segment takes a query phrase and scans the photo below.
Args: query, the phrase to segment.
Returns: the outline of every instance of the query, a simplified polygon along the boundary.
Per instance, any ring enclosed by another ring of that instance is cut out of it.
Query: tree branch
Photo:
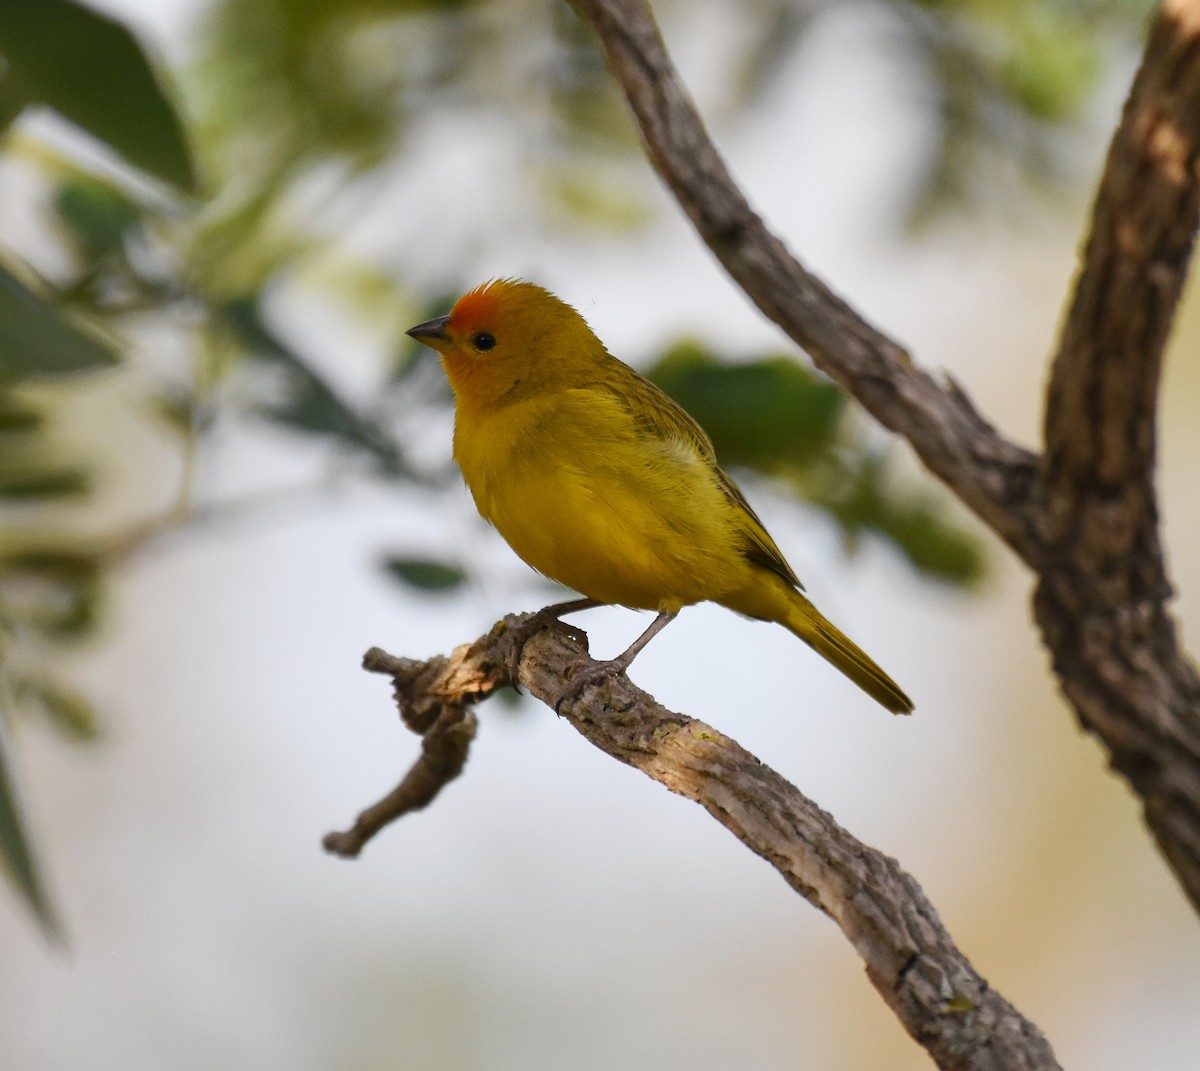
[[[362,665],[367,671],[390,675],[394,680],[396,697],[404,724],[422,738],[422,753],[396,788],[375,804],[360,813],[351,829],[327,834],[322,843],[328,852],[347,858],[356,857],[368,841],[391,822],[432,802],[444,787],[462,772],[477,729],[477,719],[464,701],[479,673],[475,666],[465,679],[446,674],[443,660],[424,663],[394,657],[374,647],[365,654]]]
[[[1194,906],[1200,909],[1200,688],[1164,605],[1169,595],[1153,492],[1155,399],[1162,353],[1187,267],[1197,220],[1197,146],[1200,134],[1200,0],[1167,0],[1157,19],[1103,178],[1084,267],[1053,372],[1047,411],[1046,461],[1002,437],[952,382],[942,386],[803,267],[751,209],[713,145],[672,64],[645,0],[570,0],[598,35],[613,75],[625,93],[654,166],[717,258],[754,301],[883,424],[907,438],[929,469],[1006,541],[1040,578],[1034,608],[1063,687],[1085,727],[1098,735],[1143,802],[1147,822]]]
[[[954,943],[918,884],[894,860],[859,842],[791,784],[722,733],[704,723],[665,709],[622,675],[585,687],[577,698],[570,682],[581,670],[594,666],[580,642],[549,628],[526,642],[520,661],[520,683],[554,709],[595,746],[705,808],[748,847],[772,865],[796,891],[836,922],[864,961],[870,981],[910,1033],[942,1068],[963,1071],[1029,1071],[1059,1067],[1043,1034],[988,985]],[[365,665],[392,676],[401,715],[407,724],[427,731],[507,684],[517,629],[529,616],[508,616],[480,640],[425,663],[369,652]],[[397,791],[363,814],[351,834],[330,834],[325,845],[340,852],[346,837],[357,838],[355,852],[383,823],[366,832],[363,817],[374,823],[389,810]],[[424,753],[406,782],[424,762]]]
[[[757,305],[886,426],[906,437],[929,468],[1008,543],[1038,576],[1035,610],[1065,693],[1143,800],[1148,823],[1188,895],[1200,908],[1200,680],[1180,649],[1165,603],[1170,594],[1153,489],[1156,401],[1162,356],[1188,266],[1200,203],[1200,0],[1166,0],[1155,24],[1101,183],[1081,276],[1053,365],[1046,414],[1046,456],[1041,458],[1001,436],[953,383],[940,384],[803,267],[752,210],[720,159],[675,71],[645,0],[571,0],[600,36],[611,69],[633,108],[649,157],[716,256]],[[894,861],[861,844],[792,786],[714,728],[664,709],[621,676],[572,695],[571,676],[592,663],[563,635],[549,630],[530,639],[521,662],[521,681],[599,748],[702,805],[844,931],[884,1000],[941,1068],[1056,1068],[1046,1038],[987,985],[953,943],[918,886]],[[372,668],[392,675],[405,720],[423,735],[423,756],[397,789],[326,846],[351,855],[397,814],[425,805],[461,769],[474,727],[467,707],[507,682],[516,618],[507,618],[490,635],[425,664],[372,653]]]
[[[1200,2],[1171,0],[1161,8],[1109,153],[1075,292],[1053,363],[1045,416],[1046,449],[1039,492],[1045,553],[1034,607],[1063,687],[1084,726],[1097,733],[1109,748],[1114,767],[1126,776],[1144,802],[1148,824],[1195,905],[1200,908],[1200,678],[1180,648],[1166,604],[1172,593],[1162,548],[1155,485],[1157,403],[1163,355],[1186,276],[1200,212]]]
[[[959,491],[974,511],[1024,558],[1036,552],[1036,530],[1031,513],[1037,460],[1029,451],[1001,437],[954,384],[941,385],[914,364],[905,349],[871,325],[812,274],[792,254],[749,205],[714,146],[668,54],[645,0],[570,0],[598,34],[610,68],[633,110],[650,160],[715,256],[761,310],[812,356],[814,364],[854,395],[880,423],[907,438],[929,469]]]

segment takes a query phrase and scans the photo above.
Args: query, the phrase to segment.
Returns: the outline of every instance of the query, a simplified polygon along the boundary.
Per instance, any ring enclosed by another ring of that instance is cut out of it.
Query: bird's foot
[[[588,649],[588,637],[585,631],[560,619],[559,614],[575,609],[588,608],[571,604],[556,604],[545,608],[531,615],[511,629],[512,637],[508,667],[512,687],[519,692],[518,677],[520,662],[525,646],[534,635],[548,628],[555,629],[582,645],[586,653]]]
[[[642,649],[677,615],[677,611],[660,611],[653,623],[621,654],[611,660],[595,663],[581,669],[571,680],[569,689],[562,694],[555,705],[555,713],[560,715],[562,704],[567,701],[577,699],[585,688],[589,685],[624,674]]]
[[[623,655],[611,660],[595,662],[581,668],[573,676],[556,702],[554,707],[556,715],[562,716],[561,708],[564,703],[577,700],[588,686],[612,680],[626,672],[632,659],[626,659]]]

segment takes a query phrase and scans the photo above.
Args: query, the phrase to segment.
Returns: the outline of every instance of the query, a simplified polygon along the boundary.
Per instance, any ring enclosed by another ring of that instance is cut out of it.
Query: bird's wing
[[[726,498],[737,508],[744,522],[741,531],[745,541],[743,552],[748,559],[777,574],[789,584],[801,590],[805,589],[761,521],[737,486],[721,468],[708,435],[684,409],[657,386],[621,362],[616,362],[624,373],[602,384],[615,396],[630,415],[639,434],[649,439],[683,441],[692,446],[713,475]]]

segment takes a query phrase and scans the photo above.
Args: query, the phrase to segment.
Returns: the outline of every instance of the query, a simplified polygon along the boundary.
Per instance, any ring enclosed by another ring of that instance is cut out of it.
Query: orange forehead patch
[[[451,311],[451,322],[466,327],[488,324],[494,320],[501,306],[504,293],[517,284],[511,280],[501,279],[486,282],[460,297]]]

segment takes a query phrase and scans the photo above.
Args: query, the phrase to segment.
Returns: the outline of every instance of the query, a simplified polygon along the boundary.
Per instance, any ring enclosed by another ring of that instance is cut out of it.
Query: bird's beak
[[[420,324],[408,330],[406,334],[423,343],[430,344],[436,341],[448,341],[449,337],[446,331],[446,327],[450,316],[440,316]]]

